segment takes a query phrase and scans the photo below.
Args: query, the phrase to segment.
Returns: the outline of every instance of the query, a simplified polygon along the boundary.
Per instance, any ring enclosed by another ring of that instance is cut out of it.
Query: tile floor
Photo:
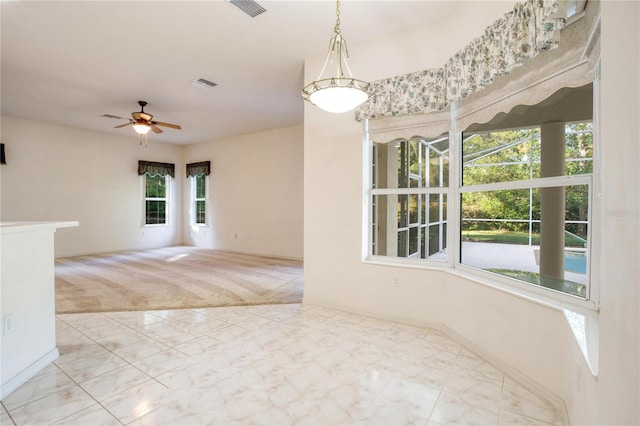
[[[291,304],[160,311],[57,315],[57,335],[60,358],[3,400],[0,421],[1,425],[199,425],[203,424],[246,425],[352,425],[415,424],[534,425],[563,424],[563,417],[559,410],[439,331],[375,319],[314,306]]]

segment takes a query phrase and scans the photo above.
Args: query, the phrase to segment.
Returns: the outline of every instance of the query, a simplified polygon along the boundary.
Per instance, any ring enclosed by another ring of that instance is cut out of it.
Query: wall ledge
[[[575,312],[568,309],[563,309],[563,312],[569,326],[593,377],[598,377],[599,359],[599,319],[596,313],[587,314]]]

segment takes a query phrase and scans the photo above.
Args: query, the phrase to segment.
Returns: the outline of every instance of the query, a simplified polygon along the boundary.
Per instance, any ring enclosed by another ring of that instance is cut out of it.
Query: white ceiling
[[[152,140],[181,144],[194,143],[302,123],[304,106],[299,92],[303,86],[303,60],[324,55],[335,24],[335,3],[331,1],[257,1],[268,11],[255,18],[249,17],[226,1],[33,1],[1,0],[1,107],[4,114],[137,138],[131,128],[113,129],[120,121],[99,117],[105,113],[126,117],[138,109],[137,100],[149,102],[145,110],[158,120],[182,125],[183,131],[167,129],[161,135],[151,134]],[[358,43],[442,20],[487,5],[482,1],[347,1],[341,2],[341,29],[351,48]],[[195,87],[188,82],[202,77],[219,85],[211,90]]]

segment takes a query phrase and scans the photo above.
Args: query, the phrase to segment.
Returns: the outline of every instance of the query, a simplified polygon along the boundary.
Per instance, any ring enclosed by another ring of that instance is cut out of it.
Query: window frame
[[[487,189],[485,185],[462,186],[462,132],[456,129],[456,104],[451,107],[451,124],[449,132],[449,182],[445,192],[447,199],[447,261],[393,257],[372,254],[373,230],[373,195],[387,192],[387,190],[373,188],[374,181],[372,163],[374,156],[373,149],[374,143],[370,133],[369,119],[362,119],[363,131],[363,168],[362,259],[363,263],[443,271],[550,306],[561,308],[570,307],[575,310],[588,312],[597,311],[599,306],[599,268],[596,261],[600,255],[598,234],[599,230],[600,190],[600,154],[599,116],[599,71],[593,81],[593,142],[592,173],[587,175],[574,175],[536,179],[536,187],[588,185],[588,238],[587,247],[589,254],[587,269],[587,295],[585,299],[490,272],[460,263],[461,241],[461,194],[482,188]],[[533,187],[531,180],[489,184],[498,189],[528,189]],[[435,194],[437,188],[418,188]],[[405,193],[414,193],[417,188],[407,188]]]
[[[157,174],[152,175],[147,172],[140,176],[142,199],[142,210],[141,227],[156,227],[171,226],[171,221],[170,207],[171,205],[171,177],[168,173],[163,176],[165,181],[165,197],[147,197],[146,186],[147,181],[147,176],[151,177],[156,176],[162,176]],[[161,201],[165,203],[165,219],[164,223],[147,223],[147,201]]]
[[[208,191],[209,183],[209,176],[205,174],[201,174],[199,175],[195,175],[189,176],[190,181],[190,198],[191,200],[190,205],[192,213],[190,216],[191,218],[191,225],[202,227],[209,227],[209,195]],[[202,223],[198,222],[198,217],[197,205],[198,201],[203,201],[205,206],[204,213],[204,222]],[[197,197],[197,189],[198,177],[204,177],[204,197]]]
[[[395,188],[376,188],[375,172],[379,165],[373,161],[378,149],[375,143],[371,140],[367,149],[370,160],[367,166],[369,168],[368,201],[370,208],[368,214],[368,244],[366,248],[366,257],[370,259],[410,259],[433,262],[440,264],[448,262],[448,254],[445,260],[428,259],[420,257],[422,249],[421,242],[421,234],[425,232],[425,247],[429,248],[429,231],[432,226],[438,226],[439,242],[439,247],[447,248],[449,239],[442,229],[448,229],[448,217],[442,206],[443,197],[448,200],[448,186],[444,186],[444,183],[450,184],[449,175],[445,180],[442,174],[442,163],[440,167],[440,173],[438,179],[441,186],[420,186],[420,182],[428,177],[422,175],[423,165],[422,150],[437,141],[451,138],[449,133],[435,137],[422,137],[402,138],[387,142],[391,144],[396,143],[405,143],[407,147],[407,160],[410,155],[410,142],[418,140],[419,148],[417,156],[420,174],[411,173],[410,167],[406,167],[406,176],[407,182],[406,186]],[[377,234],[378,218],[374,208],[375,204],[374,200],[375,196],[410,196],[418,195],[418,215],[416,223],[411,221],[409,212],[406,213],[407,223],[403,226],[398,225],[395,233],[397,238],[402,231],[407,233],[406,243],[407,255],[403,256],[377,255],[372,253],[378,244]],[[431,195],[438,195],[440,200],[438,217],[438,221],[430,222],[429,215],[429,200]],[[411,245],[410,241],[411,229],[417,229],[418,236],[417,253],[409,253]],[[450,165],[451,149],[449,147],[447,158],[448,168]],[[423,210],[420,203],[420,196],[426,202]],[[412,186],[410,183],[412,179],[418,181],[418,186]],[[424,223],[420,213],[425,216]],[[429,141],[423,139],[434,139]]]

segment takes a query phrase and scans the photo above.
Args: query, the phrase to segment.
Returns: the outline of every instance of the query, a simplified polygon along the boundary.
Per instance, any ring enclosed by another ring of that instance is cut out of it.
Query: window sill
[[[406,258],[391,258],[383,256],[369,256],[363,259],[363,263],[385,266],[413,268],[413,269],[434,270],[445,272],[496,289],[500,290],[545,306],[560,310],[566,309],[584,314],[588,314],[598,311],[595,303],[548,289],[539,287],[478,269],[460,264],[456,264],[453,268],[449,262],[421,260]]]
[[[593,377],[598,377],[599,355],[599,325],[598,316],[595,312],[583,314],[572,311],[567,309],[563,309],[564,315],[585,360]]]

